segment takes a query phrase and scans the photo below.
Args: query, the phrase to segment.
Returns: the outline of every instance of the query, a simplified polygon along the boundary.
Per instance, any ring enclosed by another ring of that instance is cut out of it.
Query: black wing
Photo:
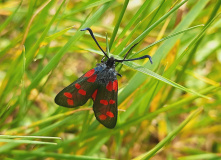
[[[96,93],[96,95],[92,97],[94,101],[93,109],[95,114],[96,119],[107,128],[114,128],[116,124],[117,120],[118,111],[117,107],[117,103],[118,85],[117,80],[113,80],[115,81],[109,81],[109,82],[106,86],[103,84],[99,84],[98,88],[95,93]]]
[[[86,73],[74,82],[59,92],[55,98],[55,103],[61,106],[72,108],[75,107],[80,106],[86,103],[89,98],[91,98],[92,94],[93,94],[97,87],[97,83],[95,83],[95,82],[97,78],[97,74],[95,70],[96,69],[92,69]]]

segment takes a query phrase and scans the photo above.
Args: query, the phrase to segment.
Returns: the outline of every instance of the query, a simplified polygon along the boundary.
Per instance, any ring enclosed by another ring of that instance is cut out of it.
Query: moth
[[[90,70],[83,75],[74,82],[65,88],[56,95],[55,99],[55,103],[61,106],[72,108],[84,105],[89,99],[93,99],[93,110],[96,118],[101,124],[110,129],[114,128],[116,126],[118,113],[117,101],[118,97],[118,84],[117,75],[121,76],[115,69],[115,63],[117,62],[132,61],[146,58],[150,58],[149,59],[152,65],[152,60],[151,56],[147,55],[137,58],[130,59],[126,59],[128,54],[136,44],[130,48],[122,60],[115,59],[113,56],[109,57],[105,51],[101,48],[94,35],[92,29],[88,28],[80,30],[83,31],[87,30],[99,48],[104,54],[107,59],[106,62],[102,60],[100,64],[96,64],[98,66]]]

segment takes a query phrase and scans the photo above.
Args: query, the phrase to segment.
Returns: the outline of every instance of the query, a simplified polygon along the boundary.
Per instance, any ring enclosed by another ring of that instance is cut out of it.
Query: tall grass
[[[82,1],[41,1],[4,1],[0,2],[0,110],[0,154],[0,159],[43,159],[51,157],[52,159],[172,159],[192,160],[197,159],[221,159],[221,145],[220,138],[221,96],[220,87],[221,39],[220,0],[192,0],[128,1],[100,0],[92,1],[88,0]],[[129,57],[137,57],[147,54],[151,55],[153,59],[152,66],[147,59],[133,62],[126,62],[117,65],[116,70],[124,76],[118,79],[119,86],[118,103],[119,113],[116,127],[110,130],[99,124],[92,111],[92,100],[88,101],[85,105],[75,109],[70,109],[58,106],[54,102],[54,97],[60,90],[74,81],[80,76],[100,62],[102,55],[89,34],[79,30],[86,27],[91,27],[100,43],[103,49],[110,48],[110,54],[119,59],[123,57],[130,47],[139,42]]]

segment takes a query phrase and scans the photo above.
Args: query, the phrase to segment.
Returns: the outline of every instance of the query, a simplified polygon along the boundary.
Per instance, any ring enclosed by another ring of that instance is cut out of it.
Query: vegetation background
[[[7,159],[129,159],[151,159],[155,160],[174,159],[186,160],[221,159],[221,94],[220,89],[221,73],[221,31],[220,0],[92,0],[22,0],[1,0],[0,5],[0,141],[0,159]],[[119,112],[117,126],[113,129],[107,129],[96,121],[93,113],[91,99],[85,105],[75,109],[70,109],[58,106],[54,102],[54,98],[58,92],[100,62],[102,54],[87,32],[80,32],[79,30],[86,27],[91,27],[103,49],[109,48],[111,54],[118,58],[122,57],[133,44],[140,42],[129,57],[139,57],[149,53],[153,58],[153,66],[146,60],[125,63],[115,68],[124,76],[118,79],[119,85],[118,104]],[[109,38],[106,42],[106,33]]]

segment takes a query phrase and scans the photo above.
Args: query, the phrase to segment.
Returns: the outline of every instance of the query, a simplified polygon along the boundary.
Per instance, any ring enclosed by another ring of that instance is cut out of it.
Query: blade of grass
[[[45,38],[45,41],[48,42],[49,42],[55,39],[60,36],[61,36],[68,31],[72,29],[73,29],[74,26],[70,26],[72,27],[65,28],[65,29],[58,32]]]
[[[88,150],[86,152],[87,155],[92,155],[96,154],[99,149],[100,151],[100,149],[103,145],[104,144],[109,140],[110,136],[106,136],[108,137],[98,137],[91,143],[90,144],[92,145],[88,146]],[[82,147],[87,147],[88,144],[86,144]],[[94,145],[95,144],[97,145]]]
[[[12,14],[5,20],[3,24],[0,25],[0,34],[4,28],[5,30],[5,27],[9,24],[16,14],[21,5],[23,1],[24,0],[21,0],[20,4],[18,6]]]
[[[204,26],[202,23],[201,25],[197,25],[186,29],[175,33],[165,37],[151,44],[135,53],[130,56],[131,57],[129,58],[134,57],[140,53],[153,46],[161,42],[171,38],[180,34],[187,32],[191,30],[199,27],[203,27]]]
[[[13,145],[13,143],[22,144],[37,144],[52,145],[57,145],[57,143],[48,142],[38,141],[24,140],[18,140],[4,139],[0,139],[0,142],[12,143]]]
[[[60,139],[58,140],[62,139],[59,137],[55,137],[41,136],[21,136],[7,135],[0,135],[1,140],[3,138],[23,138],[28,139],[26,138],[31,139]]]
[[[139,22],[130,33],[118,46],[114,51],[113,54],[117,54],[120,53],[120,52],[125,45],[126,47],[126,45],[132,37],[135,31],[137,31],[138,27],[142,24]]]
[[[25,76],[26,64],[25,66],[26,62],[26,57],[25,50],[25,46],[23,46],[22,54],[23,58],[22,57],[23,65],[21,69],[23,70],[21,72],[23,76],[21,82],[22,88],[21,92],[21,96],[18,98],[20,98],[19,100],[20,106],[24,106],[20,109],[22,111],[20,111],[18,116],[23,116],[25,112],[25,110],[27,106],[26,94],[25,79],[24,74]]]
[[[219,87],[217,86],[221,85],[217,82],[213,80],[199,74],[194,72],[191,70],[186,69],[185,72],[186,74],[190,75],[195,78],[199,80],[204,82],[205,83],[215,86]],[[184,68],[181,66],[177,66],[177,70],[181,70],[180,71]]]
[[[189,115],[175,130],[168,134],[168,136],[161,141],[152,149],[146,153],[143,154],[133,159],[136,160],[145,159],[149,159],[155,155],[156,153],[160,151],[160,149],[168,143],[171,142],[180,131],[193,119],[197,117],[203,110],[203,108],[200,108],[196,110]]]
[[[110,41],[109,46],[110,51],[111,49],[111,48],[116,36],[121,22],[125,12],[128,4],[129,2],[129,0],[125,0],[124,3],[124,5],[123,6],[120,14],[116,24],[112,35]]]
[[[99,1],[94,2],[90,1],[90,4],[84,4],[82,7],[78,8],[74,7],[76,8],[72,8],[74,9],[69,13],[61,17],[61,19],[64,19],[68,17],[73,15],[74,14],[82,11],[87,10],[91,8],[93,8],[104,4],[113,0],[101,0]]]
[[[60,153],[44,152],[30,151],[32,152],[28,151],[14,150],[10,152],[12,153],[10,154],[24,156],[27,158],[27,152],[29,156],[35,156],[40,158],[41,156],[41,158],[45,157],[46,158],[50,157],[58,159],[69,159],[74,160],[72,159],[77,160],[99,160],[97,159],[104,160],[109,160],[111,159],[97,157],[85,156],[75,155]]]
[[[188,51],[194,48],[194,44],[196,44],[200,38],[204,35],[205,32],[210,26],[221,14],[221,13],[219,14],[210,21],[203,29],[198,36],[193,39],[190,44],[185,50],[178,58],[169,68],[166,72],[165,75],[168,76],[169,76],[176,67],[180,62],[184,56],[185,55],[189,52]]]
[[[165,0],[162,0],[159,6],[155,9],[153,13],[154,13],[146,28],[147,29],[152,23],[157,16],[157,15],[161,9],[161,8],[165,2]],[[145,17],[144,21],[146,19]]]
[[[33,122],[33,123],[29,125],[24,127],[24,126],[16,128],[15,128],[11,130],[6,131],[5,134],[17,134],[23,131],[31,128],[37,126],[44,124],[48,122],[54,121],[54,120],[66,117],[67,116],[68,116],[77,112],[83,111],[92,110],[91,108],[86,108],[82,109],[79,109],[70,111],[63,113],[57,114],[49,117],[42,120],[36,121],[38,122]]]
[[[21,44],[22,47],[24,44],[30,29],[32,23],[36,16],[51,2],[51,0],[48,0],[48,1],[44,3],[41,7],[38,8],[30,20],[25,31]]]
[[[138,18],[143,11],[147,8],[149,3],[150,3],[151,0],[148,0],[144,2],[134,16],[130,19],[129,23],[124,27],[126,28],[123,28],[123,30],[118,37],[116,41],[116,42],[120,40],[118,39],[121,39],[126,33],[129,29],[135,22],[135,20],[136,22]],[[113,43],[115,43],[114,41]]]
[[[203,160],[201,159],[207,160],[205,159],[212,160],[217,160],[221,159],[221,155],[220,154],[212,153],[207,153],[203,154],[199,154],[190,156],[186,156],[178,158],[178,160]]]

